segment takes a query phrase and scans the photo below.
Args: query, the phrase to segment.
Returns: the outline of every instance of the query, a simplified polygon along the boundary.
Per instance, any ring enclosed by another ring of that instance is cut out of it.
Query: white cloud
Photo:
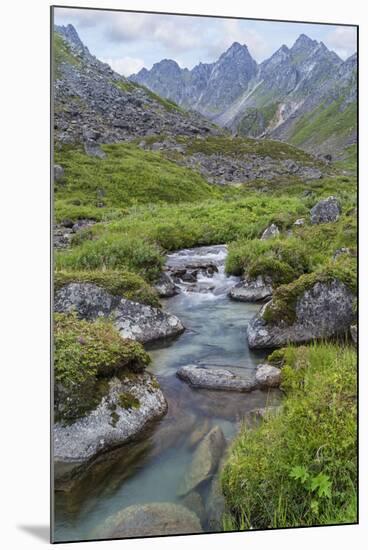
[[[221,22],[221,27],[217,33],[219,38],[210,45],[208,49],[213,56],[218,57],[235,42],[238,42],[247,46],[251,55],[258,61],[264,58],[264,57],[267,52],[267,45],[265,41],[259,33],[253,29],[245,28],[238,20],[229,19]]]
[[[351,55],[357,51],[357,33],[355,27],[336,27],[332,32],[328,34],[325,40],[326,46],[336,51],[337,54],[344,59]]]
[[[144,60],[137,58],[132,57],[128,56],[120,58],[101,58],[102,61],[109,64],[112,68],[114,70],[118,73],[124,76],[129,76],[134,73],[136,73],[145,66]]]

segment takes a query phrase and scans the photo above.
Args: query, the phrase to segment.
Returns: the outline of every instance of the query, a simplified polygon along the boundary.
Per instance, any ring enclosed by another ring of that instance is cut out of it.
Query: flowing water
[[[258,391],[247,393],[193,389],[175,375],[179,367],[188,364],[205,364],[236,367],[243,377],[251,376],[256,366],[264,357],[264,353],[249,351],[246,340],[246,328],[249,321],[259,309],[259,305],[231,301],[228,297],[228,289],[238,281],[236,277],[226,277],[224,267],[227,247],[221,245],[180,251],[167,257],[170,268],[196,263],[214,262],[219,270],[211,276],[199,273],[196,282],[179,283],[181,293],[164,301],[164,309],[178,316],[187,330],[176,339],[149,349],[152,360],[149,370],[156,375],[168,402],[168,413],[151,427],[141,440],[104,455],[91,467],[87,470],[83,478],[71,491],[55,493],[55,537],[57,541],[84,540],[90,538],[98,538],[98,526],[109,516],[129,505],[153,502],[180,502],[177,492],[178,486],[188,466],[191,462],[197,441],[216,425],[221,427],[229,443],[236,434],[244,417],[253,409],[265,406],[279,399],[279,391],[266,392]],[[205,501],[208,488],[203,487],[202,496]]]

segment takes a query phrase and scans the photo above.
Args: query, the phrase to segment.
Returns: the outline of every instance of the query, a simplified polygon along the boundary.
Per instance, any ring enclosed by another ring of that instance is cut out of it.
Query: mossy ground
[[[113,374],[120,375],[129,372],[140,372],[150,363],[150,357],[139,343],[122,339],[111,323],[106,319],[90,322],[78,319],[75,315],[55,314],[54,319],[54,369],[55,391],[55,419],[65,422],[74,421],[96,407],[108,390],[108,384],[107,379]]]
[[[356,403],[357,391],[356,368],[356,352],[352,348],[326,344],[320,344],[307,347],[289,348],[277,352],[278,356],[270,359],[282,364],[282,386],[285,396],[281,413],[266,420],[258,428],[250,429],[244,426],[234,443],[222,474],[222,485],[230,512],[224,519],[224,530],[243,529],[258,529],[329,524],[351,523],[357,521],[357,450]]]

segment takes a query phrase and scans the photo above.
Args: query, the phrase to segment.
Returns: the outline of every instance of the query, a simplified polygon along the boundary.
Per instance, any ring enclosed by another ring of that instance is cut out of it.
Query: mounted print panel
[[[54,7],[52,11],[53,251],[53,355],[52,488],[53,542],[61,542],[350,524],[357,523],[357,26],[91,9]]]

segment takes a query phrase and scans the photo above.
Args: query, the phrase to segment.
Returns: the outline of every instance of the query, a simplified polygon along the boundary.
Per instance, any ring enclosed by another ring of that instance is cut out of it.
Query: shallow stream
[[[98,526],[109,516],[129,505],[153,502],[181,502],[177,494],[178,485],[193,457],[198,440],[216,425],[220,426],[228,442],[234,438],[245,415],[253,409],[266,406],[280,397],[278,392],[254,391],[250,393],[193,389],[175,375],[179,367],[188,364],[205,364],[238,367],[242,377],[251,376],[256,366],[266,355],[261,352],[253,352],[248,349],[246,338],[246,325],[259,309],[259,305],[231,301],[228,297],[228,289],[238,281],[235,277],[226,277],[224,267],[226,256],[226,246],[214,246],[180,251],[168,256],[168,265],[179,266],[197,262],[214,262],[219,270],[213,276],[199,275],[195,284],[181,282],[179,295],[164,300],[164,309],[178,316],[186,327],[186,331],[176,339],[156,346],[149,351],[152,358],[149,370],[156,375],[168,402],[168,413],[149,430],[140,441],[122,447],[106,455],[87,471],[83,479],[69,492],[55,493],[55,537],[57,541],[84,540],[90,538],[98,538]],[[205,486],[201,495],[205,503],[208,490]],[[206,517],[202,522],[204,530],[208,530]]]

